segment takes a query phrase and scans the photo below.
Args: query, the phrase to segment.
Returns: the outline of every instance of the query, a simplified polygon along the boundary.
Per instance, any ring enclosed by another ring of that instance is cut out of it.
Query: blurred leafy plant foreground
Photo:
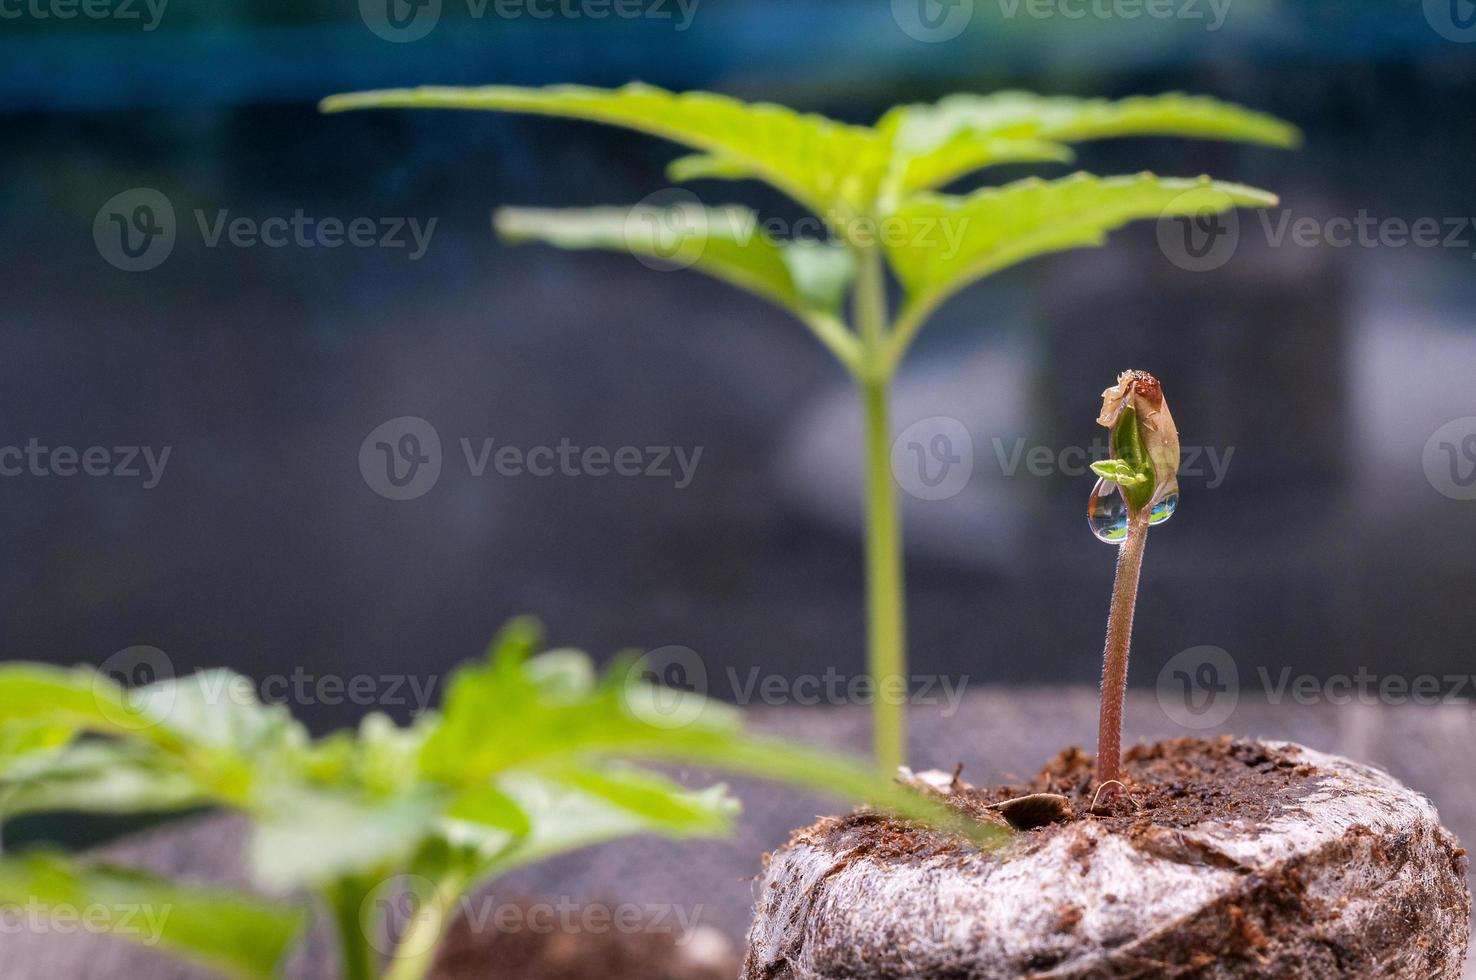
[[[730,829],[739,804],[721,784],[694,792],[635,761],[710,766],[834,792],[992,844],[1003,836],[999,829],[971,823],[845,759],[745,733],[735,708],[651,684],[628,656],[598,676],[588,656],[572,649],[540,653],[541,629],[521,619],[506,627],[485,657],[456,671],[441,711],[424,713],[405,728],[376,712],[357,728],[314,740],[283,706],[262,704],[249,678],[218,669],[126,690],[98,671],[18,664],[0,667],[0,818],[52,811],[135,813],[221,807],[244,813],[253,823],[249,865],[256,885],[269,894],[314,897],[335,923],[345,979],[419,980],[431,966],[436,946],[460,895],[499,874],[558,852],[639,832],[678,837],[723,835]],[[86,909],[104,929],[161,946],[236,978],[275,977],[306,926],[309,903],[226,893],[43,851],[0,859],[0,906],[20,906],[39,915]],[[392,956],[380,962],[387,923],[377,919],[386,887],[402,879],[429,885]]]

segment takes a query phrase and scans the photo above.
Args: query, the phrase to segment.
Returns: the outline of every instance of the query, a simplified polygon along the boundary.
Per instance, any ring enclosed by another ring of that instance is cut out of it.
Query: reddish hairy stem
[[[1126,537],[1119,548],[1104,651],[1104,666],[1101,690],[1097,761],[1097,773],[1099,788],[1110,781],[1121,780],[1121,730],[1133,619],[1142,560],[1149,526],[1147,522],[1148,508],[1143,508],[1129,520]]]

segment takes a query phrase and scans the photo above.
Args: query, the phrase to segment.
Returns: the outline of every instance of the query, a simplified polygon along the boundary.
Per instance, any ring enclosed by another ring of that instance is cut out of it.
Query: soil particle
[[[955,775],[947,792],[939,794],[953,807],[984,822],[998,822],[997,813],[1003,812],[1027,848],[1043,846],[1068,822],[1090,819],[1112,833],[1126,835],[1143,851],[1183,861],[1229,867],[1234,861],[1205,847],[1174,838],[1171,831],[1191,828],[1205,821],[1261,824],[1316,790],[1316,767],[1299,762],[1294,754],[1225,736],[1212,741],[1185,738],[1131,748],[1124,756],[1124,791],[1110,798],[1096,798],[1094,758],[1070,746],[1048,762],[1029,782],[982,788],[970,786]],[[917,825],[896,822],[865,810],[844,818],[827,818],[795,834],[794,839],[854,849],[854,856],[883,857],[890,860],[927,859],[954,852],[962,855],[973,853],[966,843],[941,837]],[[1072,842],[1070,853],[1087,874],[1096,839],[1081,838]]]

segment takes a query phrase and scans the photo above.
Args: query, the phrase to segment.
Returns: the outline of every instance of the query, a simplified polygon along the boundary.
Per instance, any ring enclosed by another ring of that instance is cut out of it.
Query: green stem
[[[361,919],[362,903],[365,892],[361,889],[344,885],[324,889],[321,896],[333,918],[337,933],[342,980],[373,980],[377,974],[376,963],[377,955],[367,936]]]
[[[465,886],[464,880],[457,875],[437,882],[433,897],[417,910],[396,949],[393,959],[383,975],[383,980],[424,980],[435,961],[445,931],[452,920],[455,905]]]
[[[1149,525],[1147,521],[1148,508],[1143,508],[1130,519],[1126,537],[1119,548],[1105,644],[1098,741],[1097,766],[1098,786],[1121,779],[1121,736],[1123,707],[1125,698],[1130,644],[1138,584]]]
[[[853,306],[867,362],[860,380],[863,405],[866,517],[866,569],[868,625],[868,663],[873,685],[873,733],[875,761],[884,776],[890,777],[906,758],[906,683],[904,585],[900,530],[895,487],[891,471],[890,383],[892,371],[881,362],[886,350],[886,297],[880,255],[874,248],[861,251]]]

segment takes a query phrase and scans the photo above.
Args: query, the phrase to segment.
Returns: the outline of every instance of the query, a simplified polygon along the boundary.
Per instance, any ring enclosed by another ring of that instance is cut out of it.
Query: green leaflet
[[[210,802],[196,780],[171,759],[146,746],[117,741],[89,740],[62,747],[36,752],[16,760],[0,772],[0,819],[9,819],[28,813],[54,811],[117,813],[166,812],[190,808]]]
[[[811,266],[786,256],[792,248],[845,256],[845,250],[834,246],[779,244],[763,231],[754,212],[740,206],[709,208],[679,204],[668,207],[652,207],[545,210],[508,208],[497,211],[493,221],[500,234],[510,242],[540,241],[565,249],[607,249],[658,259],[675,267],[693,267],[760,296],[803,317],[817,311],[835,313],[844,286],[835,286],[836,262],[842,270],[849,266],[841,259],[812,275]]]
[[[936,103],[899,106],[888,112],[877,124],[878,131],[891,142],[895,156],[892,168],[893,190],[899,194],[938,187],[976,168],[1000,162],[1069,159],[1069,150],[1060,144],[1112,137],[1158,135],[1239,141],[1279,147],[1293,147],[1301,138],[1296,128],[1266,114],[1209,98],[1173,93],[1111,101],[1007,91],[985,95],[962,93],[949,96]],[[1013,157],[1002,146],[1011,142],[1024,143]]]
[[[907,291],[907,299],[891,342],[890,363],[895,364],[928,314],[952,294],[977,279],[1033,257],[1066,249],[1104,244],[1106,233],[1136,219],[1217,213],[1239,206],[1273,206],[1278,199],[1267,192],[1203,177],[1195,179],[1162,178],[1152,174],[1106,178],[1080,173],[1050,182],[1031,177],[999,188],[985,188],[963,197],[922,193],[903,201],[896,217],[916,233],[887,249],[891,265]]]
[[[1123,486],[1134,486],[1151,480],[1150,474],[1135,469],[1126,461],[1122,458],[1091,462],[1090,468],[1097,475],[1113,483]]]
[[[481,109],[558,116],[616,125],[659,136],[714,155],[771,183],[820,215],[860,213],[870,206],[886,162],[884,145],[873,130],[767,103],[745,103],[729,97],[705,92],[675,94],[643,83],[610,90],[568,85],[538,89],[497,86],[477,88],[426,87],[335,95],[322,102],[324,112],[385,107]]]
[[[826,242],[777,243],[759,227],[757,214],[739,206],[704,208],[691,203],[662,207],[607,208],[550,210],[501,208],[494,216],[495,227],[511,243],[537,240],[565,249],[606,249],[657,259],[675,268],[691,267],[758,295],[798,316],[843,363],[856,363],[856,339],[835,316],[854,273],[854,258],[846,248]]]
[[[0,905],[20,908],[27,915],[68,921],[74,929],[79,921],[134,942],[168,950],[240,980],[261,980],[276,977],[286,954],[303,931],[306,916],[301,908],[206,888],[185,887],[135,871],[78,864],[56,854],[34,853],[21,857],[0,860]]]

